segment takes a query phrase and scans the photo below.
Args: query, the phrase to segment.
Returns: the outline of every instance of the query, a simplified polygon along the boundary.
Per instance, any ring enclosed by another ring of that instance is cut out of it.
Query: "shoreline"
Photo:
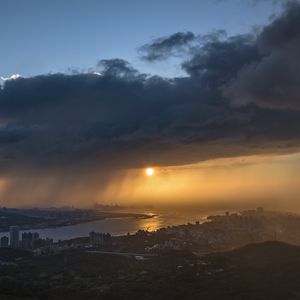
[[[103,212],[101,213],[107,214],[111,214],[111,216],[100,216],[84,220],[75,220],[63,223],[42,225],[42,224],[24,226],[16,225],[10,225],[13,226],[19,226],[19,230],[22,231],[50,229],[57,228],[72,226],[83,224],[95,221],[100,221],[108,219],[128,218],[141,219],[150,219],[158,215],[154,214],[149,214],[129,213]],[[4,228],[2,227],[0,230],[0,234],[7,233],[9,234],[9,228],[10,226]]]

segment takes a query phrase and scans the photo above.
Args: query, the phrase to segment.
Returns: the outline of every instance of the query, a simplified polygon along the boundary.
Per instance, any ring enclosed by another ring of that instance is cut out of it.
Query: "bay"
[[[207,216],[212,214],[212,212],[175,212],[159,211],[148,210],[141,213],[152,215],[152,217],[146,218],[125,217],[123,218],[110,218],[67,226],[52,228],[48,228],[29,230],[20,231],[20,239],[23,232],[38,232],[41,238],[51,238],[56,242],[59,240],[65,240],[80,237],[87,237],[91,231],[107,233],[114,235],[124,235],[128,233],[132,234],[139,230],[143,230],[154,231],[159,229],[159,228],[184,224],[189,223],[187,222],[193,223],[197,221],[201,223],[205,222]],[[9,236],[9,232],[1,232],[0,237],[5,236]],[[213,212],[215,214],[219,212]]]

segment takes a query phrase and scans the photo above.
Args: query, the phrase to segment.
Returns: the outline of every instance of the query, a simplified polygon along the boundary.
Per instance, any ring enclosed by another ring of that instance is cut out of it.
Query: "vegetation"
[[[174,251],[141,261],[128,257],[88,253],[81,250],[66,251],[58,255],[33,257],[24,251],[6,250],[0,249],[0,261],[14,261],[15,265],[0,266],[0,299],[67,299],[144,299],[148,300],[171,299],[231,299],[300,299],[300,247],[276,242],[249,245],[234,251],[197,256],[189,252],[178,252]]]

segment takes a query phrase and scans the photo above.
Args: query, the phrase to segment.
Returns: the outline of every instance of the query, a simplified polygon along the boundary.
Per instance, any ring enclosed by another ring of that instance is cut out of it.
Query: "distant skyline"
[[[203,35],[220,29],[228,31],[228,35],[244,34],[250,31],[256,26],[262,26],[269,22],[269,17],[280,12],[281,2],[269,0],[258,1],[248,0],[188,0],[145,1],[133,0],[124,1],[112,0],[108,1],[88,0],[56,0],[46,1],[30,0],[24,1],[12,0],[8,1],[0,0],[0,32],[1,40],[0,75],[6,77],[16,74],[20,74],[25,77],[56,72],[85,71],[89,69],[97,69],[97,62],[102,59],[122,58],[130,62],[142,72],[172,77],[183,74],[179,67],[171,61],[153,65],[141,61],[138,56],[137,48],[153,39],[169,35],[175,32],[188,31]]]

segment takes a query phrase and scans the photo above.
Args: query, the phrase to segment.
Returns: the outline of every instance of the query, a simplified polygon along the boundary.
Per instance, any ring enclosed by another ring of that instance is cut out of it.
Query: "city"
[[[293,275],[289,284],[292,288],[289,292],[285,286],[286,278],[282,277],[282,284],[269,294],[272,299],[282,299],[282,294],[300,292],[298,282],[294,280],[294,272],[300,271],[300,215],[271,211],[259,208],[234,213],[226,212],[221,215],[208,216],[206,221],[202,223],[198,222],[158,229],[154,232],[140,230],[133,234],[114,236],[108,233],[89,232],[89,236],[55,242],[51,239],[41,238],[37,232],[20,232],[19,226],[10,226],[10,235],[1,237],[0,260],[0,288],[5,299],[36,296],[40,299],[82,299],[86,297],[90,299],[123,299],[124,294],[133,299],[138,299],[139,295],[148,294],[154,297],[159,293],[164,297],[173,297],[178,300],[183,294],[190,299],[196,294],[203,295],[203,288],[210,293],[206,298],[221,297],[231,299],[226,292],[225,285],[230,285],[237,294],[247,293],[253,297],[257,296],[255,290],[241,289],[235,285],[246,284],[250,279],[257,287],[257,292],[272,283],[263,284],[262,276],[269,276],[270,280],[275,280],[269,272],[270,267],[281,268],[282,276]],[[164,287],[176,284],[172,292],[168,289],[162,289],[156,285],[161,279],[165,282]],[[214,292],[210,286],[215,281],[219,282],[220,289]],[[244,277],[244,272],[255,272],[256,277]],[[188,285],[194,290],[186,290]],[[11,285],[15,289],[8,289]],[[234,278],[240,275],[240,279]],[[260,275],[256,274],[259,269]]]
[[[23,232],[21,235],[19,226],[10,226],[10,237],[4,235],[0,241],[1,247],[8,247],[32,251],[36,255],[52,255],[64,250],[73,249],[80,249],[87,250],[99,249],[114,253],[138,253],[142,255],[149,253],[159,253],[171,250],[185,250],[200,254],[210,253],[220,251],[229,251],[246,245],[252,243],[259,243],[269,241],[277,241],[296,245],[300,245],[300,234],[299,230],[300,222],[300,217],[296,214],[264,210],[262,207],[255,210],[247,210],[234,213],[227,212],[223,215],[218,215],[208,216],[205,222],[200,223],[197,221],[193,224],[190,223],[176,226],[170,226],[166,228],[161,228],[153,232],[143,230],[139,230],[135,233],[118,236],[114,236],[109,233],[90,232],[88,237],[78,237],[68,240],[60,240],[56,242],[49,238],[40,238],[38,232]]]

